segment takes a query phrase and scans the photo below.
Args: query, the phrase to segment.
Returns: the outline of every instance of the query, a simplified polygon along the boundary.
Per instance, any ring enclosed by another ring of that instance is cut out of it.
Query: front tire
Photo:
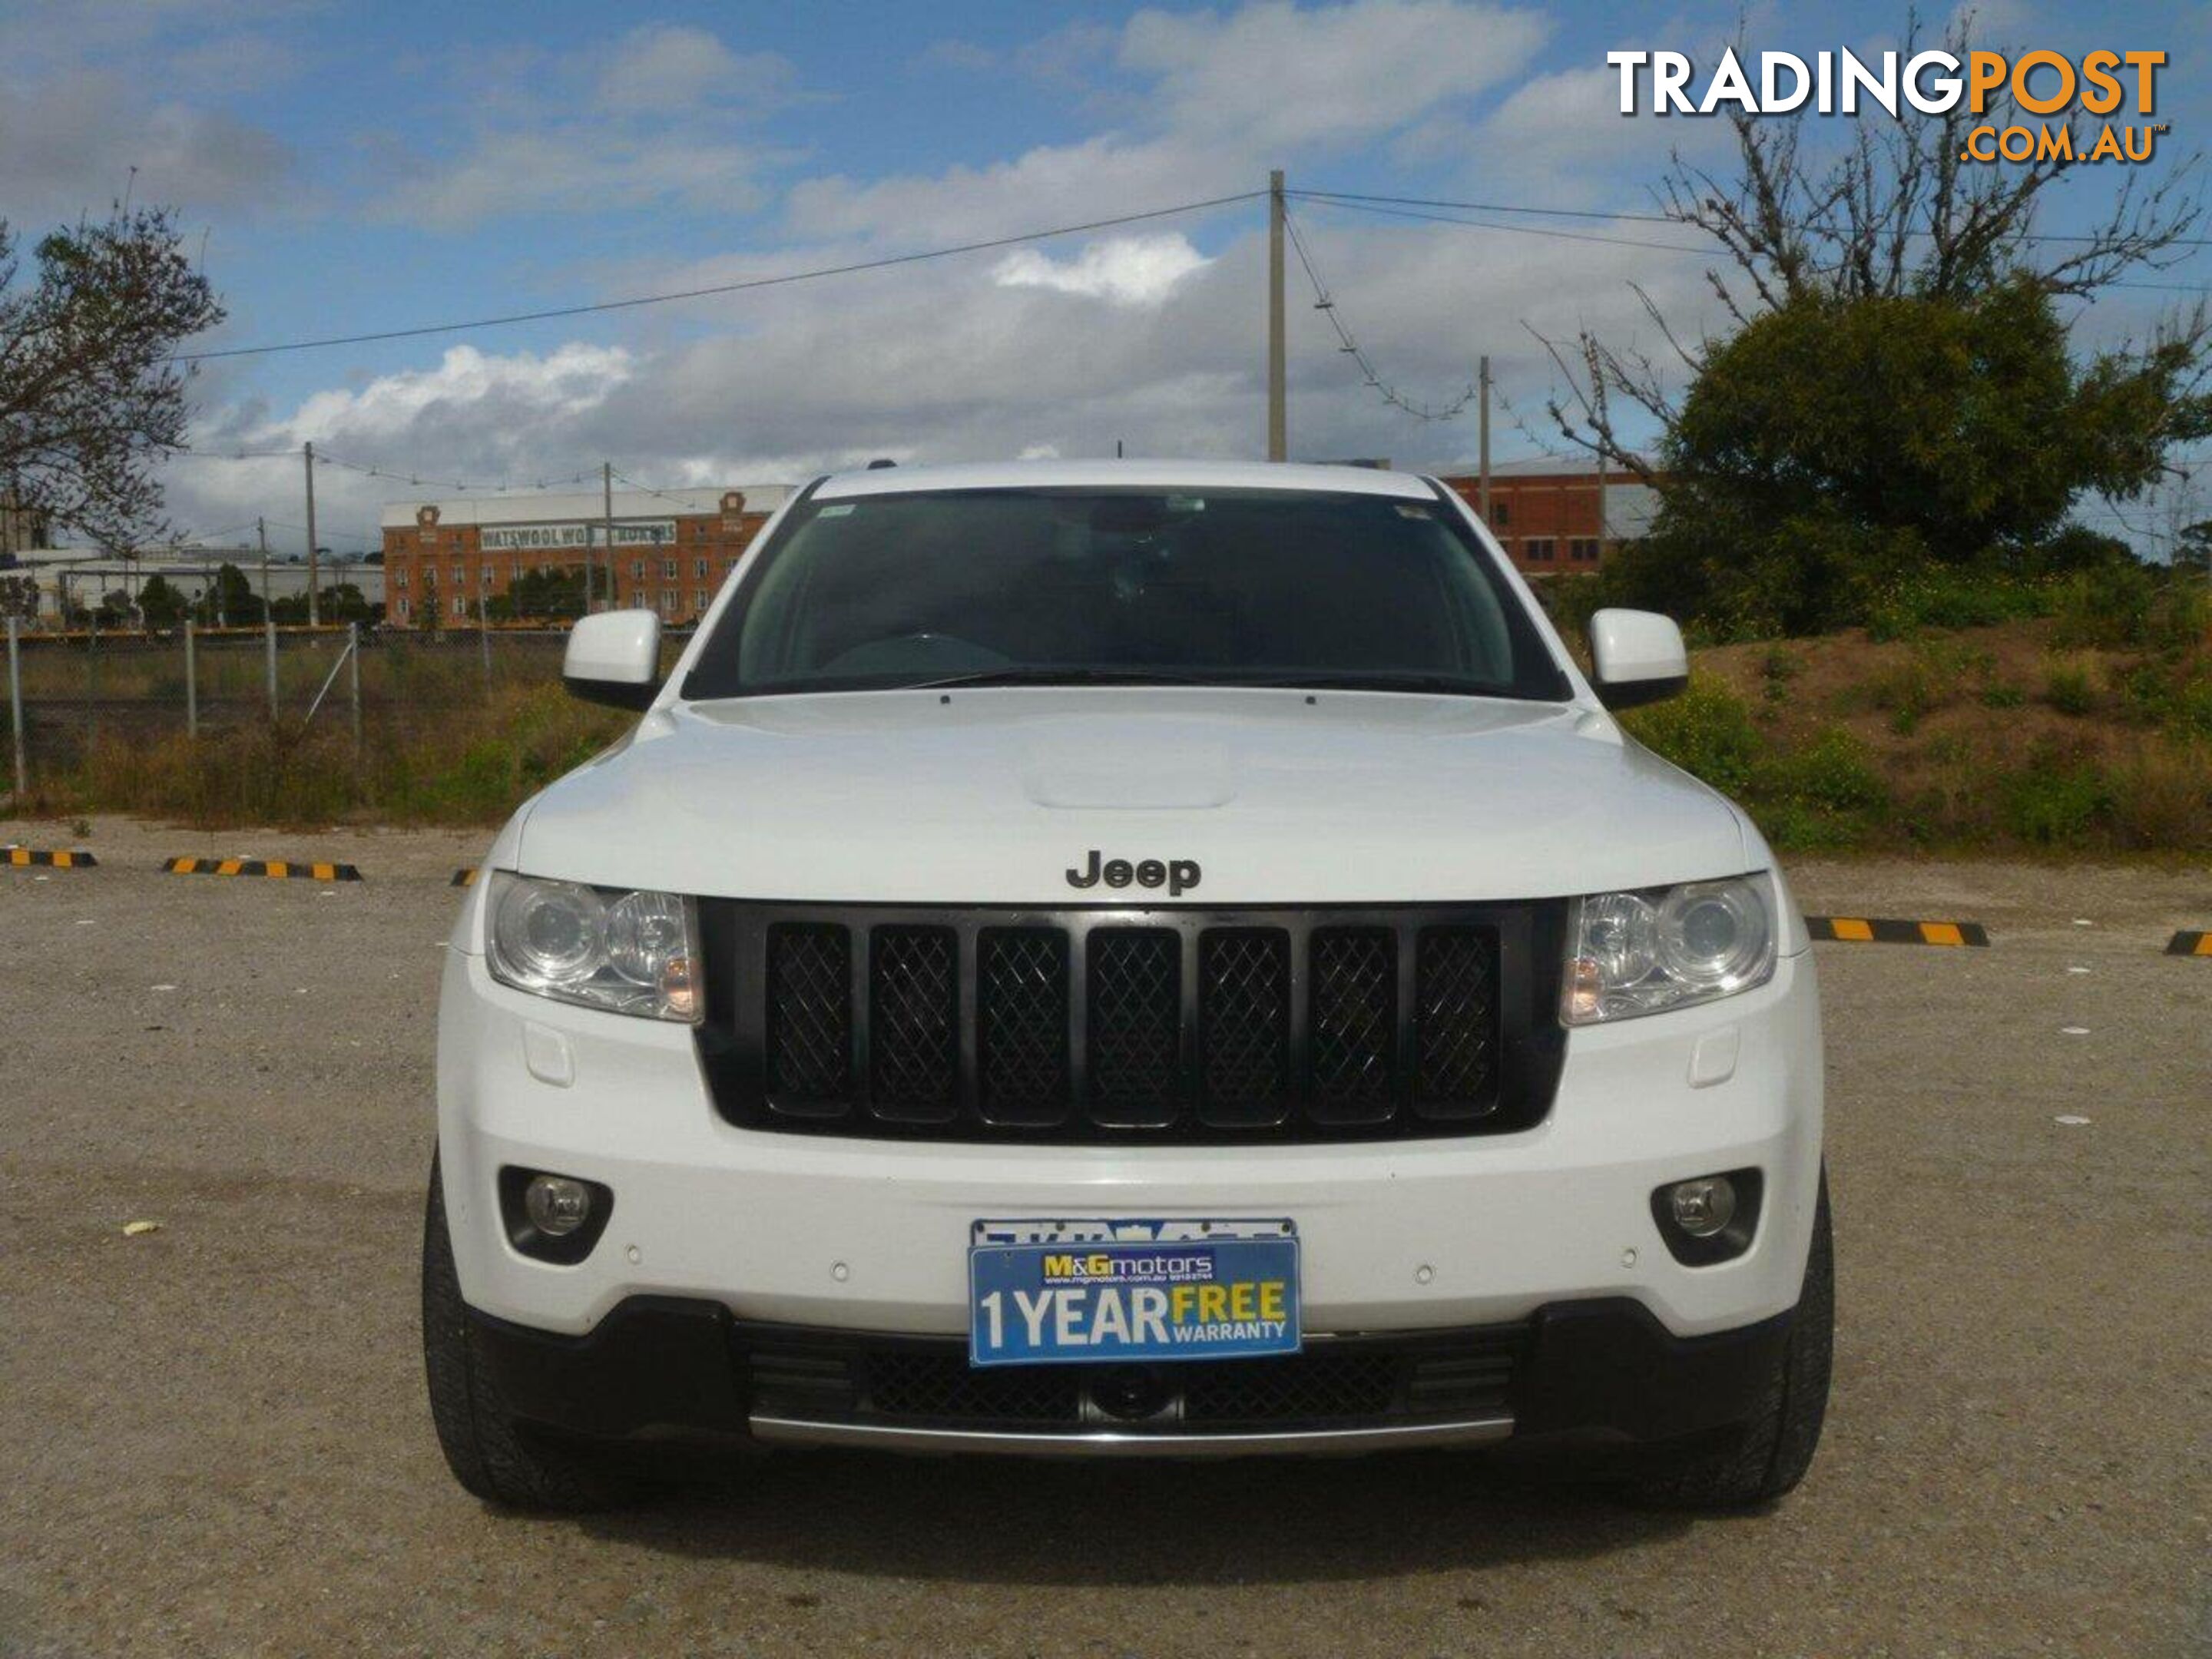
[[[1823,1169],[1806,1273],[1789,1338],[1767,1381],[1759,1407],[1737,1444],[1663,1475],[1636,1481],[1625,1489],[1632,1500],[1654,1507],[1694,1510],[1729,1510],[1768,1503],[1792,1491],[1806,1474],[1820,1436],[1831,1381],[1834,1304],[1832,1243],[1827,1189]]]
[[[519,1509],[576,1512],[611,1507],[638,1495],[635,1480],[576,1451],[539,1441],[508,1413],[476,1346],[455,1269],[438,1162],[434,1155],[427,1200],[422,1266],[422,1318],[426,1376],[433,1421],[442,1452],[457,1481],[470,1492],[489,1503]]]

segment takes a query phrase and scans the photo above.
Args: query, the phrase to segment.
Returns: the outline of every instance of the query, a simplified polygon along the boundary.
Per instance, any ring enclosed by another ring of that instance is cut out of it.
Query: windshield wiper
[[[889,690],[928,690],[995,686],[1104,685],[1118,684],[1190,686],[1214,686],[1235,683],[1180,673],[1142,669],[1024,665],[969,672],[885,688]]]
[[[1385,672],[1371,673],[1326,673],[1297,674],[1231,683],[1277,689],[1321,690],[1443,695],[1528,700],[1510,684],[1430,674]]]

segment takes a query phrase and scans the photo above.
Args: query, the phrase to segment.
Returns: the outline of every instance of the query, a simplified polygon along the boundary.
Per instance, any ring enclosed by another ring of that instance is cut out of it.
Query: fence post
[[[483,679],[487,695],[490,692],[492,676],[492,665],[488,610],[488,596],[479,594],[479,632]]]
[[[349,662],[349,688],[351,708],[351,731],[356,764],[358,769],[363,754],[362,736],[362,688],[359,623],[349,622],[348,625],[348,649]]]
[[[25,718],[21,681],[18,617],[11,613],[7,619],[7,633],[9,693],[12,714],[15,809],[19,814],[27,793],[27,776]]]
[[[99,616],[96,611],[89,614],[86,684],[88,722],[90,735],[96,740],[100,729],[99,678]]]
[[[278,716],[277,646],[276,631],[272,614],[265,617],[265,676],[270,718],[273,722]]]
[[[184,620],[183,635],[188,737],[196,740],[198,734],[198,717],[197,691],[194,621],[188,617]]]

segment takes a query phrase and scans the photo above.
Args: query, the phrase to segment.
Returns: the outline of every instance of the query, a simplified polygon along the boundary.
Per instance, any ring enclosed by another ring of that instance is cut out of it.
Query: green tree
[[[188,366],[173,360],[182,343],[221,322],[225,314],[211,288],[185,252],[182,235],[167,210],[117,208],[106,220],[58,228],[35,246],[36,280],[21,283],[15,240],[0,220],[0,470],[18,504],[112,549],[131,546],[160,530],[161,462],[186,447]]]
[[[138,595],[137,607],[144,625],[149,629],[167,629],[173,627],[188,613],[188,602],[161,574],[156,573],[147,579]]]
[[[2212,519],[2188,526],[2179,532],[2174,555],[2176,568],[2195,568],[2212,577]]]
[[[2073,167],[2054,157],[1990,167],[1962,159],[1968,127],[2014,118],[2002,88],[1983,112],[1864,111],[1850,124],[1725,112],[1735,141],[1735,167],[1715,171],[1674,157],[1656,192],[1662,214],[1716,246],[1708,283],[1731,328],[1717,339],[1689,338],[1641,291],[1652,345],[1610,341],[1586,331],[1568,341],[1543,340],[1559,377],[1548,411],[1564,437],[1660,492],[1659,534],[1618,562],[1620,597],[1698,614],[1729,629],[1855,622],[1883,577],[1928,562],[2062,565],[2092,555],[2082,538],[2061,539],[2064,514],[2085,491],[2137,496],[2164,475],[2172,449],[2212,432],[2203,347],[2212,328],[2203,305],[2169,318],[2146,338],[2085,356],[2075,353],[2057,306],[2191,256],[2203,213],[2195,155],[2159,171],[2126,169],[2075,232],[2039,237],[2038,214]],[[1970,12],[1942,44],[1961,57],[1972,48]],[[1917,50],[1917,27],[1908,27],[1901,58]]]
[[[1723,633],[1807,632],[1863,622],[1887,587],[1920,567],[1942,564],[2030,574],[2109,559],[2113,543],[2063,526],[2071,504],[2084,493],[2135,495],[2158,479],[2173,432],[2205,418],[2191,351],[2179,348],[2077,365],[2049,292],[2023,277],[1965,298],[1803,296],[1758,316],[1709,353],[1658,449],[1668,482],[1650,538],[1620,558],[1612,586],[1617,599],[1698,615]]]
[[[489,615],[495,620],[526,618],[576,618],[584,614],[584,570],[580,567],[527,571],[514,581],[507,592],[489,600]]]
[[[258,625],[264,620],[265,606],[245,574],[235,564],[226,562],[219,567],[214,580],[191,608],[195,621],[204,626],[223,625],[235,627]]]

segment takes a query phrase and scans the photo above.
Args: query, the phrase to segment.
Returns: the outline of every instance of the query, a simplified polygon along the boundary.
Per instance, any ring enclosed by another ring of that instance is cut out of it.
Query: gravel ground
[[[0,822],[0,843],[92,846],[101,869],[0,876],[0,1655],[697,1653],[1817,1655],[2212,1655],[2212,1330],[2201,1258],[2212,1233],[2212,963],[2160,955],[2173,928],[2212,927],[2212,876],[2200,871],[1850,862],[1796,872],[1808,909],[1986,921],[1995,949],[1818,946],[1828,1011],[1840,1306],[1836,1389],[1826,1442],[1804,1487],[1767,1515],[1689,1522],[1506,1481],[1470,1457],[1231,1466],[1041,1466],[789,1455],[656,1509],[577,1522],[490,1513],[448,1480],[431,1437],[420,1383],[414,1276],[431,1127],[433,988],[454,896],[444,880],[482,848],[481,835],[194,836],[102,821],[86,836]],[[156,874],[160,858],[185,854],[344,859],[369,878],[359,886]]]

